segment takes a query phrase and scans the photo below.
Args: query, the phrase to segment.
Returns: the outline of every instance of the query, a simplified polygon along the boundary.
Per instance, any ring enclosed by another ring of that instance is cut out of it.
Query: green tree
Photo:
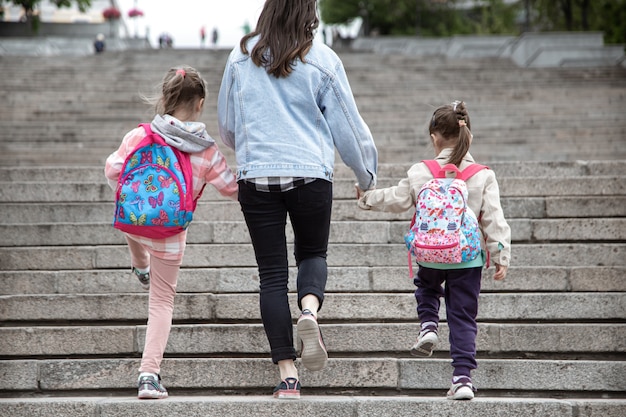
[[[37,30],[39,22],[39,18],[34,12],[42,0],[0,0],[0,6],[4,6],[4,4],[10,3],[17,6],[21,6],[23,8],[26,21],[31,23],[33,30]],[[52,0],[50,1],[58,7],[56,8],[70,7],[74,4],[76,4],[81,12],[85,12],[91,5],[91,0]]]
[[[406,35],[415,34],[438,37],[462,34],[504,34],[515,35],[524,30],[541,31],[602,31],[605,35],[605,43],[626,43],[626,0],[519,0],[515,2],[500,0],[490,0],[476,1],[468,8],[463,8],[468,2],[455,0],[319,0],[322,20],[329,24],[341,24],[350,22],[354,18],[363,17],[363,34],[378,33],[382,35]]]
[[[600,31],[604,33],[606,43],[626,43],[626,0],[557,0],[526,0],[531,2],[532,15],[531,22],[533,30],[546,31]]]
[[[321,19],[328,24],[339,24],[346,23],[355,18],[359,17],[363,18],[363,31],[366,36],[374,32],[384,35],[402,35],[419,34],[423,36],[448,36],[456,34],[487,33],[507,33],[515,29],[515,11],[513,6],[505,4],[503,0],[490,0],[476,3],[475,7],[468,9],[460,9],[456,7],[456,0],[320,0]]]

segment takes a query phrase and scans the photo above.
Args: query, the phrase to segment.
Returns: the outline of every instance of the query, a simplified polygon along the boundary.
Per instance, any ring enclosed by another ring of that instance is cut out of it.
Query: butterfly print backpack
[[[416,199],[415,214],[409,230],[405,236],[405,242],[409,252],[409,272],[412,277],[412,268],[411,255],[415,256],[418,262],[449,264],[456,264],[473,260],[481,253],[481,246],[478,219],[471,209],[467,204],[468,192],[465,181],[482,169],[488,169],[485,165],[473,164],[461,171],[454,165],[450,164],[440,167],[438,162],[433,160],[424,161],[434,178],[422,186]],[[452,171],[457,174],[454,178],[446,178],[447,171]]]
[[[197,201],[193,199],[193,174],[189,154],[167,145],[161,136],[152,132],[149,124],[141,124],[147,134],[127,157],[122,168],[118,181],[115,212],[113,226],[121,231],[145,237],[159,239],[168,237],[184,231],[192,220]]]

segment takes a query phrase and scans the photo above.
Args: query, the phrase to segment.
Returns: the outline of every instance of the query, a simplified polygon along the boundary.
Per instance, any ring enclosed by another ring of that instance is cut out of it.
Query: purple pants
[[[418,316],[421,323],[431,321],[439,324],[440,297],[444,297],[449,331],[450,352],[454,369],[453,375],[465,375],[470,376],[470,371],[477,368],[476,357],[476,341],[477,329],[476,318],[478,310],[478,299],[481,285],[482,267],[443,270],[424,267],[420,266],[414,281],[417,288],[415,292]]]

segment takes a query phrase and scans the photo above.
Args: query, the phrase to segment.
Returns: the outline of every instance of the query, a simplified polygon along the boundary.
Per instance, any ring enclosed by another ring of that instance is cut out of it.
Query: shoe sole
[[[274,394],[274,398],[278,399],[291,400],[295,400],[300,399],[300,392],[296,390],[283,390],[275,393]]]
[[[412,347],[410,351],[411,355],[421,357],[428,357],[432,356],[433,351],[436,346],[438,342],[438,338],[433,338],[427,339],[417,343]]]
[[[453,394],[452,395],[449,391],[447,397],[447,398],[451,400],[471,400],[474,398],[474,394],[472,390],[470,388],[466,387],[461,387]]]
[[[298,321],[297,326],[297,336],[302,347],[301,358],[303,366],[309,370],[315,371],[323,369],[325,367],[328,357],[327,352],[322,343],[318,323],[313,319],[304,318]]]
[[[138,399],[164,399],[168,397],[168,393],[161,393],[153,391],[139,391],[138,394]]]

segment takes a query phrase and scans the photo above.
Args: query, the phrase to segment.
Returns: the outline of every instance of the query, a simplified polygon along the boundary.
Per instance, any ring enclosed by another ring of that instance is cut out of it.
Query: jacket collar
[[[436,160],[440,161],[443,160],[444,162],[448,160],[453,150],[453,148],[445,148],[437,155]],[[468,151],[463,158],[464,163],[465,162],[472,163],[476,163],[474,159]]]

